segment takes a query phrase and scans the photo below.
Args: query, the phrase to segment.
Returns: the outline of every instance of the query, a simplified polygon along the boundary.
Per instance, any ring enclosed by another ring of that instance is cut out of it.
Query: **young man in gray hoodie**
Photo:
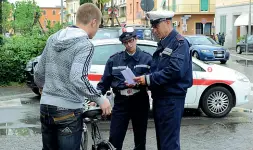
[[[83,129],[83,121],[81,116],[83,111],[83,103],[85,97],[92,101],[96,102],[101,108],[103,112],[103,115],[109,115],[111,112],[111,107],[108,99],[106,98],[92,86],[87,77],[91,64],[91,60],[94,50],[93,46],[89,39],[93,38],[97,31],[101,22],[102,15],[99,9],[93,4],[87,3],[80,6],[77,12],[76,25],[61,30],[51,36],[48,40],[45,48],[37,65],[36,65],[34,77],[35,82],[39,88],[43,88],[40,104],[40,118],[42,126],[42,132],[43,150],[79,150],[80,148],[81,137]]]

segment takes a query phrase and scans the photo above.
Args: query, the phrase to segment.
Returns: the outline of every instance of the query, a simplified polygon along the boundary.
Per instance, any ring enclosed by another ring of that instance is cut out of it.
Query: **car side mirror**
[[[192,45],[193,44],[189,43],[189,46],[192,47]]]

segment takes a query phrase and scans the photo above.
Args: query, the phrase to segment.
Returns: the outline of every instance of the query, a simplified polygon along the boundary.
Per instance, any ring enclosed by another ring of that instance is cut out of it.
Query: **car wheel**
[[[206,91],[202,97],[202,101],[201,99],[202,104],[201,104],[203,112],[208,116],[211,117],[216,118],[220,118],[226,116],[231,110],[233,106],[233,101],[232,99],[233,97],[231,93],[227,88],[219,86],[217,86],[212,88],[211,88],[207,91]]]
[[[194,57],[198,59],[199,59],[199,55],[198,52],[195,51],[193,54]]]
[[[39,91],[39,88],[32,88],[32,90],[36,95],[40,96],[41,95]]]
[[[226,64],[227,61],[225,60],[221,60],[220,63],[222,64]]]
[[[236,49],[237,54],[241,54],[242,53],[241,48],[240,46],[237,46]]]

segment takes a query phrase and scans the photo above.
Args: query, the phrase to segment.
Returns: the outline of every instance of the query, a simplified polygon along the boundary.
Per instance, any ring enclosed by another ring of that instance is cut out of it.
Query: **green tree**
[[[22,34],[25,34],[30,32],[32,27],[33,27],[35,21],[36,15],[37,13],[40,17],[41,15],[41,14],[39,6],[37,6],[35,1],[29,0],[25,1],[18,1],[15,3],[14,18],[14,26],[15,32],[18,32]]]
[[[3,5],[2,10],[2,26],[3,34],[7,32],[12,28],[11,26],[11,22],[12,16],[11,16],[12,14],[11,13],[13,9],[13,5],[11,3],[7,2],[3,2],[2,7]]]
[[[109,2],[111,0],[98,0],[96,4],[100,9],[103,14],[103,9],[105,8],[103,8],[105,3]],[[84,4],[85,3],[93,3],[93,1],[91,0],[80,0],[80,5]]]
[[[94,1],[90,0],[80,0],[80,5],[81,5],[85,3],[92,3]]]

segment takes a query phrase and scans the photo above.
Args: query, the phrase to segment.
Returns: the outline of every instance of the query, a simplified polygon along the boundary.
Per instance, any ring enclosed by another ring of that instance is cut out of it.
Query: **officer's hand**
[[[135,81],[139,84],[142,85],[146,85],[145,76],[138,76],[140,77],[135,77],[134,80]]]
[[[134,84],[128,84],[126,80],[125,82],[126,86],[130,88],[132,88],[136,85]]]
[[[111,113],[111,105],[108,99],[106,97],[104,101],[100,106],[100,108],[101,108],[103,113],[101,114],[104,116],[112,114]]]

